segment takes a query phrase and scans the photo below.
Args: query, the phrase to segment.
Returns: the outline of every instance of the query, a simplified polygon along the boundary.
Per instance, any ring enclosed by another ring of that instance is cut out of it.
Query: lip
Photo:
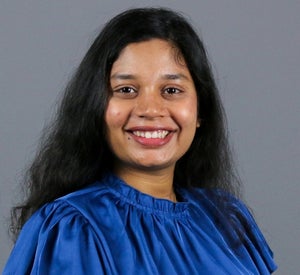
[[[174,134],[175,130],[167,127],[153,127],[149,126],[143,127],[145,126],[141,127],[132,127],[128,129],[125,130],[132,138],[134,140],[138,143],[144,146],[153,148],[154,147],[159,147],[169,143],[172,138]],[[149,137],[149,132],[156,132],[158,133],[154,134],[155,137]],[[138,135],[134,134],[134,132],[145,132]],[[148,132],[147,137],[146,136],[146,132]],[[156,136],[160,136],[158,137],[156,138]],[[165,133],[168,132],[167,134]]]
[[[165,130],[170,132],[174,132],[176,130],[170,127],[160,126],[133,126],[135,127],[130,127],[125,129],[125,131],[131,132],[136,131],[156,131]]]

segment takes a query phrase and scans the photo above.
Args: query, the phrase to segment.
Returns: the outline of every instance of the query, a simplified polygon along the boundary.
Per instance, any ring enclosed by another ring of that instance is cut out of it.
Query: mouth
[[[129,130],[127,130],[127,131],[135,142],[136,142],[147,148],[157,148],[167,144],[171,141],[173,136],[176,131],[175,130],[167,129],[158,129],[147,127],[136,127]]]
[[[132,134],[135,136],[144,138],[149,139],[164,139],[170,132],[171,131],[163,130],[146,131],[142,131],[138,130],[140,131],[132,131]]]

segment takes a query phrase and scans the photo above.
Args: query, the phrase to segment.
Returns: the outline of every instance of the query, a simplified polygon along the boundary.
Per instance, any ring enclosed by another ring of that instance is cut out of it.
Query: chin
[[[140,170],[147,171],[157,171],[166,169],[170,168],[175,167],[175,164],[165,163],[153,162],[155,163],[146,162],[144,163],[140,163],[135,165],[135,168]]]

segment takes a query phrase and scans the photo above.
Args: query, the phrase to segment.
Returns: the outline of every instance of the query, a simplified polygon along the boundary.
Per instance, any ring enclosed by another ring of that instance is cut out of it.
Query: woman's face
[[[175,164],[185,153],[191,145],[198,124],[197,115],[197,97],[193,80],[183,59],[176,57],[176,50],[168,42],[158,39],[153,39],[148,41],[130,44],[124,48],[119,57],[112,66],[110,77],[110,83],[112,94],[109,100],[105,116],[107,140],[116,158],[118,167],[125,168],[146,169],[164,169],[169,168],[174,170]]]

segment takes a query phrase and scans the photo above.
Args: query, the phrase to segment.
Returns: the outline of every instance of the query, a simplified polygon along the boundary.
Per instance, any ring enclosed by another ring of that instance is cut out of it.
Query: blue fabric
[[[176,190],[183,202],[175,203],[166,200],[153,198],[134,189],[115,176],[109,175],[101,181],[49,203],[36,212],[24,226],[5,268],[3,274],[44,274],[178,274],[269,274],[276,269],[270,249],[247,208],[238,200],[231,198],[232,207],[236,209],[238,214],[232,217],[241,227],[247,222],[250,226],[244,243],[236,248],[229,246],[223,232],[217,224],[215,216],[218,211],[222,214],[222,209],[217,209],[213,198],[219,191],[210,191],[203,189],[182,189]]]

